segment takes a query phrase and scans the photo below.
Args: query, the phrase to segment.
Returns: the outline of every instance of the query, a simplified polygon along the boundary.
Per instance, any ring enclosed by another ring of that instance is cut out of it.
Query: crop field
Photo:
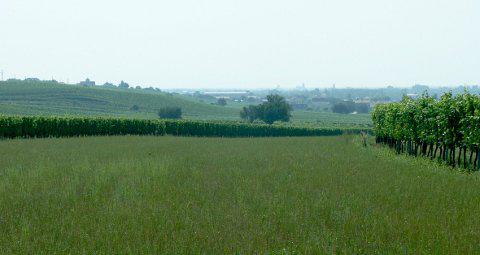
[[[362,147],[355,136],[283,138],[208,138],[157,136],[114,136],[106,137],[15,139],[0,141],[0,253],[5,254],[201,254],[425,254],[471,254],[480,251],[480,180],[477,174],[468,174],[435,164],[426,159],[398,155],[380,146]]]
[[[404,152],[411,155],[421,155],[446,162],[453,166],[460,166],[477,171],[479,167],[480,123],[480,96],[468,93],[469,92],[454,96],[450,93],[443,94],[439,101],[425,94],[416,100],[405,98],[401,102],[377,105],[372,114],[375,125],[376,142],[388,145],[399,153]]]
[[[191,100],[190,97],[160,92],[148,92],[132,89],[127,90],[98,87],[85,87],[73,85],[57,84],[49,82],[0,82],[0,115],[41,116],[60,116],[126,118],[145,119],[158,119],[158,110],[163,107],[170,106],[182,107],[183,117],[190,120],[227,121],[240,121],[240,112],[241,106],[237,105],[218,106]],[[340,114],[329,112],[299,111],[292,111],[292,122],[283,125],[329,128],[371,128],[371,120],[369,114]],[[132,106],[137,106],[139,110],[132,110]]]
[[[185,117],[192,119],[201,119],[208,116],[208,119],[239,119],[237,110],[190,101],[185,99],[183,96],[157,92],[153,93],[144,92],[140,90],[131,89],[127,90],[96,87],[85,87],[73,85],[58,84],[49,82],[23,82],[2,82],[0,88],[0,113],[12,115],[59,116],[69,115],[84,116],[100,116],[117,117],[140,118],[158,118],[157,113],[161,107],[172,106],[177,106],[183,109]],[[138,106],[138,110],[131,109],[134,105]]]

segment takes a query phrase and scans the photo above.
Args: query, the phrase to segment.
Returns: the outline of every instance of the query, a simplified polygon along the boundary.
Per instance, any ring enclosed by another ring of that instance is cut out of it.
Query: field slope
[[[154,253],[179,254],[293,254],[297,252],[304,254],[471,254],[480,251],[480,191],[478,174],[465,174],[434,165],[430,162],[392,155],[382,148],[361,148],[348,137],[286,138],[246,138],[242,139],[124,136],[59,139],[9,140],[0,141],[0,254],[63,253],[96,254],[150,254]]]
[[[0,114],[9,115],[32,115],[55,116],[73,115],[80,116],[96,116],[158,119],[157,113],[160,108],[167,106],[177,106],[182,108],[184,118],[199,120],[217,120],[240,121],[239,114],[242,106],[238,104],[228,105],[224,107],[198,101],[192,98],[183,95],[132,89],[121,89],[98,87],[85,87],[74,85],[68,85],[49,82],[36,82],[15,81],[11,82],[0,82]],[[369,114],[350,115],[327,112],[299,111],[294,111],[292,121],[286,125],[320,127],[345,128],[371,128],[371,120]],[[138,106],[139,110],[132,110],[134,105]]]
[[[85,87],[73,85],[57,84],[50,82],[0,82],[0,113],[5,114],[32,115],[70,115],[122,117],[141,118],[157,118],[157,112],[161,107],[170,106],[177,106],[182,108],[185,117],[193,119],[239,119],[239,111],[235,109],[207,104],[188,100],[182,96],[158,92],[146,92],[141,90],[129,89],[113,89],[98,87]],[[138,106],[139,110],[131,110],[134,105]]]

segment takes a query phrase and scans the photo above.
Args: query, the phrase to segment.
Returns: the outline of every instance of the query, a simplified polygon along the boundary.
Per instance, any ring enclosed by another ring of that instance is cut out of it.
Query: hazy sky
[[[238,88],[294,86],[304,83],[309,87],[324,87],[333,85],[358,87],[396,85],[408,86],[418,83],[436,85],[480,83],[480,0],[282,0],[138,0],[134,1],[116,0],[0,0],[0,69],[4,69],[5,77],[35,77],[75,82],[88,77],[100,83],[107,81],[117,82],[122,79],[135,85],[169,88],[181,87],[196,88],[213,87]]]

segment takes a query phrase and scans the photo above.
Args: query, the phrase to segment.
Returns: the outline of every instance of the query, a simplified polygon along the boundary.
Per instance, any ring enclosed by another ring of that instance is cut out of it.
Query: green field
[[[0,141],[0,253],[5,254],[218,254],[376,254],[472,254],[480,251],[480,180],[477,174],[467,174],[434,164],[427,160],[396,156],[386,149],[373,147],[363,148],[351,136],[294,138],[208,138],[125,136],[51,139],[20,139]]]
[[[315,127],[325,127],[348,128],[371,128],[372,124],[371,118],[370,114],[341,114],[330,112],[301,111],[293,111],[292,123],[288,125],[297,125]]]
[[[134,89],[117,89],[98,87],[85,87],[74,85],[57,84],[50,82],[29,82],[17,81],[15,82],[0,82],[0,114],[9,115],[62,116],[96,116],[151,119],[158,118],[157,113],[160,108],[168,106],[175,106],[182,107],[184,119],[205,120],[239,121],[240,105],[236,104],[224,107],[196,101],[189,97],[176,94],[171,94],[160,92],[151,92]],[[369,114],[355,115],[336,114],[329,112],[293,111],[292,122],[288,125],[320,127],[347,128],[363,128],[372,126]],[[138,106],[140,110],[131,110],[134,105]]]
[[[197,119],[202,119],[207,116],[211,119],[238,119],[238,110],[186,100],[183,96],[157,92],[146,92],[142,90],[130,89],[114,89],[99,87],[85,87],[74,85],[57,84],[49,82],[5,82],[0,84],[0,113],[7,114],[30,115],[57,115],[103,116],[114,117],[147,118],[158,118],[157,113],[160,108],[168,106],[177,106],[182,108],[186,118]],[[139,107],[138,111],[130,110],[135,104]]]

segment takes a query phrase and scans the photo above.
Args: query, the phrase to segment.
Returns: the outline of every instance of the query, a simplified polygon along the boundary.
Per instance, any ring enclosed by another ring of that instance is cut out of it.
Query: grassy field
[[[224,107],[196,101],[189,97],[180,95],[132,89],[127,90],[98,87],[88,88],[80,86],[57,84],[49,82],[0,82],[0,114],[13,115],[73,116],[99,116],[152,119],[158,118],[157,113],[160,108],[167,106],[177,106],[182,108],[184,118],[198,120],[239,121],[241,105],[229,105]],[[362,128],[372,126],[369,114],[355,115],[336,114],[329,112],[293,111],[292,122],[288,125],[338,128],[339,127],[358,127]],[[131,109],[134,105],[139,106],[138,110]]]
[[[334,127],[343,128],[341,127],[372,128],[372,123],[370,114],[340,114],[331,112],[299,111],[294,111],[292,115],[292,123],[289,125],[296,125],[316,127],[321,126]]]
[[[154,253],[181,254],[293,254],[297,253],[316,254],[472,254],[480,251],[480,180],[477,174],[466,174],[433,164],[426,160],[396,156],[381,148],[362,148],[349,137],[285,138],[245,138],[241,139],[125,136],[58,139],[25,139],[0,141],[0,253],[5,254],[137,254]]]

